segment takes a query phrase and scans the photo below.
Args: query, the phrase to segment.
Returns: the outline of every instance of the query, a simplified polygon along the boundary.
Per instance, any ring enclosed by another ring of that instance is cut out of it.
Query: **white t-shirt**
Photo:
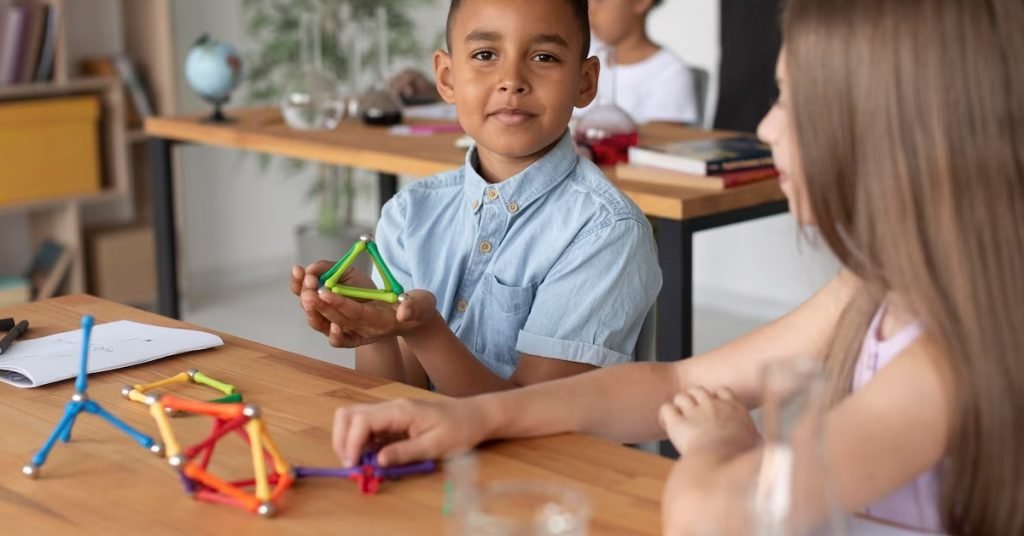
[[[602,67],[597,98],[588,108],[574,110],[574,117],[580,118],[592,107],[610,97],[613,91],[613,75],[615,87],[615,104],[629,114],[637,124],[659,121],[693,124],[698,120],[696,90],[692,74],[688,66],[672,52],[663,48],[652,56],[640,62],[627,65],[617,65],[611,69],[607,68],[606,55],[601,51],[594,53],[601,59]]]

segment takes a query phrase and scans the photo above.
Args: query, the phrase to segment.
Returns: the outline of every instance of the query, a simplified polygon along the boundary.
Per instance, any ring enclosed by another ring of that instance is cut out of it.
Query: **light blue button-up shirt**
[[[605,366],[631,361],[640,328],[660,289],[662,281],[651,226],[636,205],[608,181],[598,167],[577,155],[568,133],[550,152],[519,174],[503,182],[491,185],[479,175],[475,148],[469,151],[464,167],[411,184],[386,204],[375,235],[381,254],[398,281],[406,288],[426,289],[436,296],[439,310],[452,330],[475,356],[497,375],[507,379],[517,367],[520,353]],[[374,274],[376,284],[383,286],[378,274]]]

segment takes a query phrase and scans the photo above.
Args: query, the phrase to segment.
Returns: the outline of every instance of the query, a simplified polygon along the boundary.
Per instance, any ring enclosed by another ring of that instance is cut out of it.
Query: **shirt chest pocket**
[[[476,347],[479,355],[502,368],[510,367],[513,371],[518,360],[518,353],[515,348],[519,332],[525,324],[530,312],[534,297],[534,290],[532,286],[519,287],[507,285],[501,282],[491,273],[485,273],[481,282],[482,300],[478,318],[480,323],[477,333]]]

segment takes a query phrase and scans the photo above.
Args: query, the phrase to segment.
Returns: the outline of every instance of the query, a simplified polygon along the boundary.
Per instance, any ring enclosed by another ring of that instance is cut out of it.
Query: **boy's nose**
[[[523,76],[519,65],[506,65],[502,72],[498,87],[499,93],[504,94],[526,95],[529,91],[529,85],[525,77]]]
[[[529,90],[528,85],[522,80],[515,78],[512,78],[504,80],[499,86],[499,92],[507,94],[525,95]]]

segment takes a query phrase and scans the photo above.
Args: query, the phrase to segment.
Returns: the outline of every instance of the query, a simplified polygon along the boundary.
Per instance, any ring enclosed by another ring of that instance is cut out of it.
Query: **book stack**
[[[49,4],[37,2],[20,1],[7,4],[0,4],[0,85],[22,84],[52,81],[54,66],[58,37],[59,11]]]
[[[777,177],[779,172],[774,168],[770,148],[750,135],[730,138],[707,139],[638,146],[629,148],[629,165],[621,164],[616,168],[617,178],[649,183],[688,187],[711,190],[722,190]]]

